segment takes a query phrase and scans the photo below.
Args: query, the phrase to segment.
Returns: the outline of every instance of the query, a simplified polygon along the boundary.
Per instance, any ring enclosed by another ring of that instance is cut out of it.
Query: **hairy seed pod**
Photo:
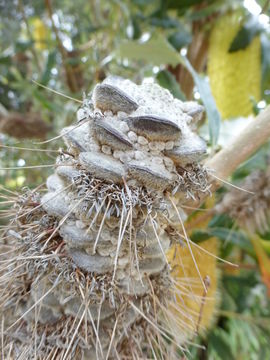
[[[72,162],[69,163],[71,164],[66,163],[66,165],[62,165],[56,168],[56,173],[64,182],[71,183],[77,178],[81,175],[80,171],[72,166]]]
[[[61,188],[62,190],[64,186],[63,182],[60,177],[56,174],[51,174],[47,179],[46,183],[47,189],[51,192],[61,191]]]
[[[80,250],[75,248],[70,248],[69,251],[71,257],[75,264],[82,269],[88,272],[93,272],[99,274],[103,274],[105,273],[113,270],[113,259],[108,259],[108,258],[97,255],[88,255],[84,250]]]
[[[125,93],[116,87],[112,86],[108,84],[102,84],[96,86],[94,90],[93,97],[94,104],[96,108],[100,109],[103,111],[109,110],[115,113],[122,111],[128,113],[130,113],[136,110],[138,106],[136,102],[133,100]]]
[[[124,174],[124,169],[123,165],[119,162],[106,155],[95,153],[88,152],[84,152],[79,154],[79,161],[81,165],[85,167],[85,169],[98,178],[104,179],[104,178],[110,181],[117,182],[121,181]]]
[[[86,147],[82,146],[84,145],[81,140],[82,138],[83,133],[79,132],[78,129],[73,128],[75,127],[71,127],[69,128],[65,128],[62,133],[64,139],[66,144],[72,152],[73,151],[78,153],[81,152],[86,151]]]
[[[61,218],[67,215],[69,211],[69,205],[65,200],[65,198],[63,194],[55,192],[49,192],[43,196],[41,202],[43,209],[51,216],[53,216],[57,218]]]
[[[96,120],[96,118],[93,122],[93,126],[92,127],[94,130],[95,135],[98,140],[99,141],[104,144],[108,145],[115,149],[124,150],[128,150],[133,148],[132,142],[129,139],[125,134],[112,127],[112,126],[104,121]]]
[[[156,166],[144,166],[139,164],[141,163],[137,163],[133,162],[128,165],[128,169],[130,176],[136,179],[141,183],[147,187],[151,187],[154,189],[160,190],[164,189],[169,186],[170,183],[172,183],[172,176],[169,171],[160,167]]]
[[[165,151],[165,154],[173,160],[177,164],[183,165],[201,160],[204,155],[206,155],[207,150],[207,146],[202,138],[195,134],[188,134],[188,136],[184,136],[181,140],[179,145],[170,150]]]
[[[143,135],[152,140],[161,140],[159,141],[173,140],[178,139],[181,131],[177,124],[167,119],[162,118],[152,115],[144,115],[146,116],[129,117],[127,120],[128,125],[132,130],[138,134]]]
[[[183,111],[192,118],[192,122],[196,124],[198,122],[203,118],[204,110],[203,106],[200,105],[193,101],[188,101],[183,103],[182,108]]]

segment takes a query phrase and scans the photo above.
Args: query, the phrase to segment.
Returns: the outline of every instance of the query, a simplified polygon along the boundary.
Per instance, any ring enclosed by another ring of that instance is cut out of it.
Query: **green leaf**
[[[152,38],[146,42],[142,43],[137,42],[133,41],[127,41],[122,43],[118,48],[114,54],[122,58],[127,58],[131,60],[141,60],[149,63],[155,65],[159,66],[165,64],[169,64],[175,66],[181,62],[181,57],[162,35],[159,35],[154,38]]]
[[[29,49],[33,46],[34,42],[32,41],[17,41],[15,44],[15,48],[16,52],[23,52]]]
[[[249,305],[251,298],[251,294],[252,290],[258,283],[257,272],[253,270],[254,271],[249,271],[244,274],[239,276],[235,275],[231,275],[223,274],[223,283],[226,290],[234,300],[237,307],[237,312],[241,313],[245,311]]]
[[[189,14],[187,14],[188,18],[190,21],[194,21],[204,19],[215,13],[221,12],[220,11],[220,9],[223,4],[224,6],[224,0],[215,0],[213,3],[199,9],[195,7],[189,16]]]
[[[191,240],[197,243],[198,242],[205,240],[211,237],[216,237],[225,242],[231,243],[246,251],[246,252],[252,256],[255,256],[255,254],[252,246],[249,240],[245,234],[239,231],[232,230],[225,227],[217,227],[213,228],[209,228],[205,230],[194,230],[191,236]]]
[[[186,57],[184,57],[186,67],[190,72],[197,87],[201,97],[203,103],[205,107],[208,119],[209,129],[210,141],[213,148],[217,143],[219,135],[221,121],[221,117],[217,108],[214,98],[213,98],[209,84],[205,77],[198,74],[194,69]]]
[[[160,27],[166,29],[171,28],[175,28],[179,27],[179,21],[170,17],[166,16],[160,18],[158,17],[153,17],[149,19],[149,23],[153,26]]]
[[[251,255],[255,256],[253,248],[249,240],[245,234],[239,231],[236,231],[231,229],[219,227],[215,227],[217,228],[208,228],[207,231],[211,236],[214,236],[226,242],[230,242],[244,250]]]
[[[261,43],[262,61],[262,65],[261,69],[262,73],[262,93],[263,93],[265,89],[269,89],[270,81],[270,40],[268,36],[266,34],[262,34],[261,37]]]
[[[0,64],[3,65],[10,65],[12,59],[11,56],[1,56],[0,59]]]
[[[264,28],[262,24],[258,22],[258,17],[249,15],[243,25],[238,32],[232,42],[229,49],[229,53],[235,52],[239,50],[245,49],[251,42],[255,36],[261,32]]]
[[[55,64],[56,62],[56,52],[55,50],[51,52],[50,52],[48,56],[47,61],[45,68],[45,70],[43,73],[41,80],[41,84],[46,85],[47,85],[51,77],[51,70]]]
[[[139,6],[144,6],[152,3],[156,0],[133,0],[133,3]]]
[[[186,99],[184,94],[181,89],[179,84],[176,80],[174,76],[167,70],[160,70],[156,76],[156,79],[160,86],[161,86],[169,90],[173,95],[175,97],[183,101]]]
[[[232,353],[229,342],[225,335],[224,331],[218,328],[217,328],[209,334],[208,339],[208,343],[212,345],[209,345],[214,348],[215,351],[222,360],[230,360],[234,359],[233,353]]]
[[[270,143],[268,142],[259,150],[251,157],[245,162],[235,171],[232,177],[233,182],[237,180],[240,180],[244,178],[248,175],[253,171],[258,170],[264,170],[267,166],[268,159],[270,151]]]
[[[184,29],[182,29],[178,31],[173,33],[168,38],[169,43],[177,50],[179,51],[182,47],[187,45],[191,43],[192,38],[191,34]]]
[[[40,90],[37,89],[33,91],[33,95],[41,104],[41,106],[47,109],[52,112],[57,112],[61,111],[61,109],[59,105],[57,103],[49,101],[45,96],[43,96]]]
[[[224,284],[225,282],[227,287],[229,286],[227,285],[234,286],[238,290],[236,291],[241,291],[241,289],[245,288],[246,291],[250,292],[251,290],[250,288],[254,287],[258,282],[256,274],[254,272],[252,275],[246,272],[242,275],[236,276],[238,275],[230,275],[224,274],[223,278]],[[235,285],[236,283],[236,287]]]
[[[237,311],[237,307],[235,301],[231,295],[225,290],[227,289],[222,289],[222,310],[231,311]]]
[[[270,241],[268,240],[266,240],[262,239],[261,242],[261,244],[263,248],[268,255],[270,255]]]
[[[139,39],[142,33],[141,30],[138,19],[136,18],[138,17],[132,16],[131,19],[131,23],[133,31],[132,34],[132,39],[135,40]]]
[[[202,242],[203,241],[207,240],[212,237],[211,236],[208,231],[204,230],[194,230],[191,235],[190,238],[193,242],[198,243]]]
[[[209,229],[210,228],[221,227],[232,228],[234,222],[233,221],[227,214],[220,214],[212,217],[208,224]]]
[[[183,9],[188,8],[201,3],[205,1],[203,0],[168,0],[166,1],[168,8],[173,9],[179,9],[179,10]]]

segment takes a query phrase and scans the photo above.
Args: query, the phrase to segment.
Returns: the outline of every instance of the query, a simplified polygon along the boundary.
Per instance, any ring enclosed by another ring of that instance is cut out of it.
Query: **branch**
[[[64,68],[65,69],[68,85],[69,87],[72,92],[76,92],[78,89],[75,77],[71,67],[69,66],[68,61],[68,57],[67,52],[62,43],[60,37],[57,27],[53,18],[53,10],[51,4],[51,0],[45,0],[45,5],[47,9],[52,26],[53,31],[57,42],[59,51],[61,54],[62,59]]]
[[[245,127],[241,133],[228,144],[226,148],[223,149],[212,158],[206,162],[205,166],[213,170],[215,175],[220,178],[225,179],[233,173],[237,169],[239,165],[245,161],[263,145],[267,141],[270,136],[270,105],[264,110],[258,116]]]
[[[217,178],[225,180],[245,161],[263,145],[267,141],[270,136],[270,105],[265,110],[260,113],[256,118],[247,125],[239,135],[235,138],[224,148],[205,163],[205,165],[213,174],[210,181],[212,184],[211,191],[214,192],[223,184]],[[197,206],[203,203],[208,194],[204,194],[200,199],[196,205]],[[192,203],[188,200],[188,204],[194,206],[194,202]]]
[[[266,1],[262,9],[260,14],[266,13],[268,10],[270,3],[270,1],[268,0],[266,0]]]
[[[22,2],[22,0],[19,0],[18,5],[19,11],[21,12],[23,20],[25,24],[28,35],[29,38],[33,45],[31,46],[30,50],[32,54],[38,70],[41,72],[41,67],[37,53],[34,47],[34,40],[31,31],[26,14],[25,13],[24,6]]]

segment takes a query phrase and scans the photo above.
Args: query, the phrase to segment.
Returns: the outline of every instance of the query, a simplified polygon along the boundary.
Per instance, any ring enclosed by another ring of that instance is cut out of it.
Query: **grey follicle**
[[[138,105],[134,100],[125,93],[116,87],[108,84],[100,84],[95,87],[93,94],[93,100],[95,107],[103,111],[110,110],[114,113],[116,113],[119,111],[123,111],[129,113],[133,112],[137,109]]]
[[[52,174],[47,178],[46,185],[48,190],[52,192],[55,192],[61,190],[64,186],[63,182],[60,177],[56,174]]]
[[[85,169],[98,178],[104,179],[115,182],[120,182],[124,174],[124,168],[122,164],[107,155],[89,152],[84,152],[79,154],[79,162]]]
[[[198,122],[202,119],[204,112],[204,107],[193,101],[189,101],[187,102],[183,102],[182,105],[182,110],[188,115],[192,118],[192,122],[196,124]]]
[[[191,163],[201,161],[202,157],[206,155],[207,151],[207,147],[205,141],[196,134],[191,133],[187,136],[185,136],[179,141],[179,145],[175,146],[173,149],[165,151],[165,154],[170,158],[177,164],[183,165]]]
[[[143,135],[152,140],[161,140],[159,141],[173,140],[179,138],[181,131],[180,127],[174,122],[164,118],[158,116],[152,115],[140,115],[142,116],[127,117],[127,122],[131,130],[132,130],[138,134]]]
[[[92,128],[93,128],[95,136],[101,143],[108,145],[115,149],[124,150],[128,150],[133,148],[133,144],[125,134],[117,129],[116,129],[106,122],[101,120],[94,119]]]
[[[148,164],[148,166],[140,165],[140,163],[136,163],[135,162],[128,164],[128,171],[131,177],[135,178],[136,179],[141,183],[143,183],[146,187],[150,187],[154,189],[160,190],[164,189],[169,186],[173,179],[171,174],[169,172],[164,169],[157,167],[159,166],[154,166],[150,167]]]

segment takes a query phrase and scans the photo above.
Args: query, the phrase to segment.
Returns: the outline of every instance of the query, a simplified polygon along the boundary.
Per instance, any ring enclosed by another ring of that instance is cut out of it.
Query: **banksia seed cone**
[[[203,108],[195,103],[185,103],[173,98],[171,94],[157,85],[149,84],[138,86],[127,80],[113,77],[96,86],[91,98],[86,98],[78,114],[78,123],[62,131],[67,148],[57,159],[55,173],[47,179],[47,193],[27,192],[20,197],[15,207],[16,215],[4,237],[5,248],[1,304],[5,337],[3,353],[16,358],[23,353],[23,358],[86,359],[107,359],[172,358],[170,343],[175,345],[173,319],[175,315],[170,305],[178,306],[174,296],[178,289],[171,277],[165,254],[172,243],[179,242],[180,238],[173,226],[180,218],[180,202],[187,197],[197,198],[200,192],[208,191],[209,187],[206,170],[197,162],[206,151],[205,142],[189,129],[200,117]]]
[[[257,231],[263,234],[269,230],[270,206],[270,168],[269,165],[266,171],[261,170],[257,170],[248,175],[239,186],[246,191],[240,191],[237,189],[232,189],[225,195],[220,203],[215,208],[218,213],[226,213],[242,227],[246,229],[251,233],[253,233]]]
[[[259,102],[260,97],[261,79],[261,52],[260,39],[257,35],[245,49],[229,53],[230,46],[237,33],[240,28],[240,15],[238,11],[234,13],[226,15],[220,18],[216,23],[211,32],[209,44],[208,59],[208,73],[212,92],[217,104],[219,111],[224,119],[241,116],[247,116],[252,114],[252,97]]]

